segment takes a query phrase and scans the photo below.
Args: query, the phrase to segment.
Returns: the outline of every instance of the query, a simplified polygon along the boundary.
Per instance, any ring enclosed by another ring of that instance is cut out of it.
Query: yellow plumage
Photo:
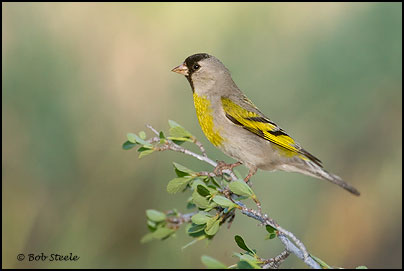
[[[232,118],[245,128],[250,131],[293,153],[286,152],[290,155],[298,154],[298,150],[295,146],[295,141],[289,136],[285,134],[275,135],[271,134],[270,132],[278,130],[280,128],[273,124],[272,125],[268,119],[266,122],[260,121],[254,121],[254,118],[265,120],[262,116],[254,112],[249,111],[245,109],[233,102],[228,98],[222,97],[222,102],[223,108],[225,112],[228,116]]]
[[[286,157],[290,157],[297,156],[304,160],[310,159],[319,160],[299,147],[295,141],[274,123],[264,116],[255,112],[250,111],[238,105],[228,98],[222,97],[221,99],[223,108],[228,118],[229,118],[236,122],[241,126],[251,132],[273,143],[275,148]],[[256,108],[254,104],[245,97],[245,102],[254,108]]]
[[[323,169],[321,161],[303,148],[281,128],[264,115],[241,91],[232,80],[229,70],[216,58],[207,54],[195,54],[185,59],[184,63],[173,69],[174,72],[185,75],[192,88],[197,117],[202,130],[210,142],[229,156],[237,160],[248,168],[249,172],[244,180],[248,181],[258,169],[269,170],[280,170],[300,173],[321,179],[327,180],[340,186],[354,194],[359,195],[357,190],[345,182],[339,177]]]
[[[223,140],[219,133],[218,129],[214,127],[212,112],[210,101],[203,96],[198,96],[195,92],[193,95],[196,112],[202,130],[208,139],[213,145],[218,146],[222,144]]]

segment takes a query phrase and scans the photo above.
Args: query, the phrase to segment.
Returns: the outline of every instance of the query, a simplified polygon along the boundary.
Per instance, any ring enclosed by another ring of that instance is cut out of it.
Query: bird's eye
[[[196,64],[194,64],[193,67],[194,70],[198,70],[200,67],[200,65]]]

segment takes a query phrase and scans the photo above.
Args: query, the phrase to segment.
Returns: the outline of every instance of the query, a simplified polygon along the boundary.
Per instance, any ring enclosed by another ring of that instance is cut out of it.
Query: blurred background
[[[252,182],[265,211],[304,242],[309,251],[329,264],[348,268],[363,265],[373,268],[402,268],[402,3],[82,3],[3,3],[2,16],[2,247],[2,268],[202,268],[201,254],[212,256],[229,265],[237,261],[231,254],[239,251],[232,236],[239,234],[263,257],[275,256],[283,250],[279,240],[263,240],[266,231],[253,220],[239,214],[229,231],[223,227],[210,244],[202,242],[181,250],[191,240],[181,228],[175,238],[140,245],[140,238],[147,233],[145,209],[186,211],[185,202],[190,194],[169,195],[166,191],[167,182],[175,176],[172,165],[173,160],[195,170],[212,170],[206,165],[177,153],[155,153],[139,160],[137,150],[124,151],[121,147],[128,132],[148,131],[144,124],[150,123],[158,130],[168,130],[168,119],[176,120],[204,142],[210,158],[232,161],[213,147],[203,135],[195,115],[190,87],[185,78],[169,71],[191,54],[205,52],[215,55],[229,68],[236,83],[258,107],[312,153],[323,161],[325,168],[341,176],[360,190],[362,195],[358,198],[331,184],[298,174],[259,171]],[[78,262],[17,262],[17,253],[79,254]],[[306,268],[301,261],[292,255],[281,267]]]

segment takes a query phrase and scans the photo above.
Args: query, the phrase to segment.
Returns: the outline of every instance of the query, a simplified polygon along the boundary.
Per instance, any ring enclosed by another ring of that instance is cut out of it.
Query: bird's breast
[[[216,146],[220,146],[223,142],[224,139],[221,136],[217,127],[215,127],[214,122],[213,109],[212,109],[210,100],[204,96],[198,96],[195,91],[193,95],[196,112],[199,123],[205,135],[212,144]]]

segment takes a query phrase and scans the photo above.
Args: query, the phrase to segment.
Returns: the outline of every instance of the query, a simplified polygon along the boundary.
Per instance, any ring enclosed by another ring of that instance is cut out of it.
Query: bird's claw
[[[217,159],[217,165],[213,171],[214,174],[218,176],[219,176],[223,175],[223,171],[226,170],[231,170],[235,167],[241,165],[241,162],[231,163],[233,164],[228,164],[223,161],[218,161]]]

